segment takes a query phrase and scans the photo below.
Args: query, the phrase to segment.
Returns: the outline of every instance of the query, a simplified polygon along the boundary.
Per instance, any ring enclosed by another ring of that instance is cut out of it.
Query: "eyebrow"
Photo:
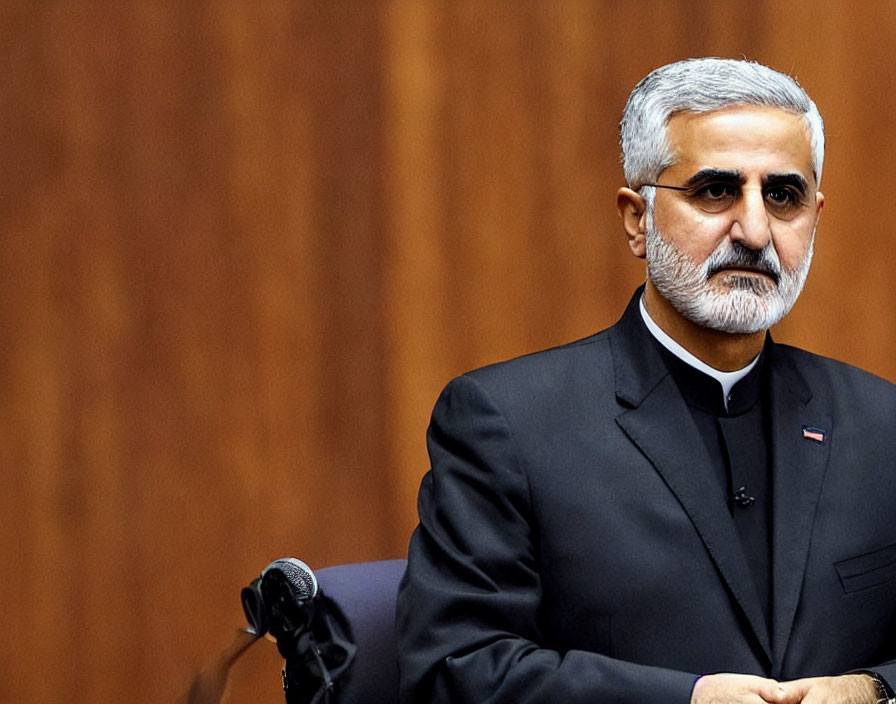
[[[724,182],[742,186],[746,180],[738,170],[728,170],[713,168],[705,168],[695,173],[685,182],[684,186],[689,189],[694,189],[709,182]],[[809,186],[808,182],[801,174],[793,172],[777,173],[768,174],[763,180],[763,187],[792,186],[804,193],[808,192]]]
[[[739,171],[725,170],[713,168],[705,168],[695,173],[685,182],[685,186],[692,189],[709,182],[726,182],[738,185],[743,185],[745,179]]]
[[[764,180],[764,185],[773,187],[778,186],[792,186],[804,193],[809,191],[809,185],[806,179],[801,175],[797,173],[781,173],[779,174],[768,174]]]

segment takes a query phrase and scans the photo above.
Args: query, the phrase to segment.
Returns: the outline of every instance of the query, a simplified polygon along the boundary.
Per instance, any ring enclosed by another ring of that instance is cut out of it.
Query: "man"
[[[863,704],[887,700],[896,670],[896,524],[891,517],[896,498],[895,386],[849,366],[773,342],[766,331],[790,310],[808,273],[823,196],[818,190],[823,160],[823,125],[815,105],[793,79],[753,62],[701,58],[664,66],[642,79],[630,97],[620,124],[626,186],[618,191],[618,207],[633,255],[646,259],[647,279],[616,326],[584,340],[463,375],[447,386],[434,409],[428,440],[432,466],[419,491],[420,525],[413,536],[398,605],[403,702],[671,703]]]

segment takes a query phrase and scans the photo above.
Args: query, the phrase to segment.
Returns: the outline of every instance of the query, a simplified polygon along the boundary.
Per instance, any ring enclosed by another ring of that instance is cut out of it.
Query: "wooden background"
[[[502,0],[140,1],[0,1],[0,321],[0,702],[171,702],[183,693],[196,672],[243,624],[238,591],[274,557],[296,555],[313,565],[402,556],[415,520],[415,489],[427,465],[423,440],[431,406],[444,383],[465,369],[588,334],[615,321],[644,270],[630,255],[613,206],[621,182],[615,127],[627,94],[639,78],[659,64],[697,54],[755,58],[796,75],[818,102],[827,123],[829,144],[816,263],[803,298],[776,336],[896,379],[893,198],[896,104],[893,78],[896,2]],[[266,642],[253,649],[234,671],[231,701],[281,702],[278,654]]]

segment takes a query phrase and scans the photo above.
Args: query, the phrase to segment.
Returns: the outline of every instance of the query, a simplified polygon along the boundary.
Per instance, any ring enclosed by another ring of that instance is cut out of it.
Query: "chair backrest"
[[[315,571],[321,591],[339,607],[349,624],[352,638],[357,647],[357,652],[349,671],[335,683],[334,704],[396,704],[398,696],[397,642],[395,628],[395,606],[398,587],[406,565],[405,559],[343,564],[320,569]]]

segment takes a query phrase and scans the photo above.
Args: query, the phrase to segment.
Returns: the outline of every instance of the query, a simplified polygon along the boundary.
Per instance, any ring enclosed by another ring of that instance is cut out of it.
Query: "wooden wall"
[[[776,335],[896,380],[896,322],[893,311],[896,91],[892,90],[896,2],[649,0],[270,0],[1,1],[0,7],[0,340],[0,702],[172,702],[242,622],[238,590],[276,556],[297,555],[314,565],[402,556],[415,520],[415,492],[426,465],[424,435],[432,402],[449,378],[472,367],[585,335],[613,322],[644,272],[627,250],[614,208],[614,191],[621,183],[615,127],[629,89],[652,67],[691,55],[752,57],[796,75],[816,99],[827,121],[829,145],[816,264],[802,301]],[[235,669],[231,701],[280,702],[279,657],[267,642],[255,648]]]

